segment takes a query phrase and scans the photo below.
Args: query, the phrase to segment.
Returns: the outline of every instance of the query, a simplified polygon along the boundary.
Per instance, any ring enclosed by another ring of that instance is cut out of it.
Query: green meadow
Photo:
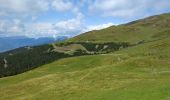
[[[170,38],[168,37],[161,39],[141,44],[114,52],[106,54],[93,55],[76,57],[64,58],[48,64],[42,66],[33,70],[20,74],[13,76],[2,78],[0,78],[0,100],[63,100],[170,100]]]

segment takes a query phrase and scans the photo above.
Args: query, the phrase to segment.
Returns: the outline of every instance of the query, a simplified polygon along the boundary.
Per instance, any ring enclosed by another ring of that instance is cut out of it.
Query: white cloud
[[[105,28],[110,26],[114,24],[112,23],[108,23],[99,25],[89,25],[85,26],[85,20],[89,20],[91,16],[92,17],[94,18],[100,16],[111,16],[117,18],[123,18],[136,17],[140,16],[142,17],[155,14],[155,13],[159,13],[165,11],[169,8],[170,10],[170,0],[82,0],[78,1],[70,0],[0,0],[0,36],[12,36],[25,35],[31,37],[57,36],[61,35],[72,36],[76,35],[82,32],[85,32],[93,30],[97,30]],[[57,14],[60,14],[59,17],[56,17]],[[82,12],[86,12],[83,16]],[[50,15],[50,19],[46,18]],[[58,21],[55,21],[55,16]],[[72,16],[76,16],[75,18],[73,17],[72,19]],[[92,22],[92,24],[95,24],[95,22]],[[61,19],[66,19],[62,21]],[[54,15],[53,17],[53,13],[55,13]],[[65,14],[61,15],[61,13]],[[115,19],[117,23],[117,19]],[[48,22],[46,21],[51,20]],[[66,14],[69,13],[69,15]],[[62,15],[63,18],[61,18]],[[134,18],[130,19],[131,20]],[[54,22],[49,22],[52,21]]]
[[[73,30],[81,28],[81,25],[83,20],[83,16],[84,15],[80,14],[78,15],[76,16],[78,17],[64,21],[59,22],[54,25],[59,29],[61,29],[66,30],[64,29],[69,30]]]
[[[4,13],[5,14],[0,14],[2,15],[7,14],[5,15],[9,14],[7,15],[13,15],[13,14],[15,15],[22,14],[18,16],[22,16],[21,15],[23,16],[24,14],[27,15],[27,14],[31,15],[36,14],[40,12],[42,12],[48,10],[48,2],[45,0],[0,0],[0,11]]]
[[[39,23],[34,23],[30,24],[27,26],[26,27],[26,31],[25,32],[26,36],[31,37],[36,37],[34,38],[38,37],[42,37],[49,36],[55,34],[56,34],[57,31],[55,30],[53,24],[52,23],[38,22]]]
[[[105,23],[107,24],[95,25],[91,25],[87,26],[84,30],[81,31],[83,32],[87,32],[93,30],[98,30],[103,29],[114,25],[116,24],[110,23]]]
[[[99,13],[103,15],[101,16],[105,16],[122,17],[129,17],[142,15],[147,14],[147,10],[149,10],[156,13],[157,12],[159,12],[159,10],[164,9],[170,8],[170,0],[96,0],[89,6],[89,10],[94,13]]]
[[[14,24],[10,27],[7,28],[10,28],[6,31],[9,33],[22,33],[23,31],[24,26],[23,25],[21,22],[22,21],[18,19],[14,19],[12,24]]]
[[[63,12],[71,10],[72,7],[73,9],[73,4],[71,2],[63,0],[53,0],[52,4],[52,8],[53,6],[55,10]]]
[[[15,25],[17,26],[13,26],[9,28],[7,32],[12,33],[19,33],[23,32],[23,29],[19,26]]]
[[[30,21],[34,21],[40,13],[47,11],[49,8],[49,1],[45,0],[0,0],[0,33],[2,37],[2,33],[5,36],[23,35],[25,34],[25,25],[32,22],[28,22]]]
[[[56,22],[52,23],[48,22],[44,22],[34,23],[26,26],[26,32],[25,32],[27,36],[32,37],[45,37],[50,36],[48,37],[55,36],[66,36],[71,37],[73,35],[77,34],[81,31],[84,26],[83,25],[83,17],[82,15],[78,15],[78,16],[72,19],[67,20],[63,21]]]
[[[3,11],[1,11],[0,14],[0,16],[7,16],[7,13]]]
[[[1,35],[4,34],[6,36],[10,36],[19,35],[23,34],[24,30],[24,24],[21,23],[21,20],[17,19],[15,19],[10,21],[8,20],[0,20],[0,31]]]
[[[0,20],[0,32],[4,32],[6,29],[9,22],[6,20]]]
[[[78,32],[81,29],[83,16],[76,7],[73,7],[72,3],[66,0],[0,0],[0,17],[5,17],[2,19],[0,19],[0,35],[3,36],[14,36],[25,35],[31,37],[42,37],[46,36],[63,35],[71,35]],[[64,11],[71,10],[77,17],[63,21],[55,22],[47,22],[35,21],[38,19],[37,15],[43,12],[47,11],[53,7],[58,11]],[[30,22],[28,21],[25,20],[30,20]]]
[[[83,17],[80,15],[75,18],[64,21],[62,21],[54,23],[35,23],[31,25],[28,26],[27,29],[26,35],[30,37],[46,37],[50,36],[48,37],[66,36],[71,37],[77,35],[81,33],[87,32],[93,30],[98,30],[103,29],[114,25],[116,24],[110,23],[103,24],[97,25],[93,25],[85,26],[83,22]]]
[[[83,24],[83,15],[77,7],[73,7],[72,3],[67,0],[0,0],[0,17],[5,17],[2,19],[0,19],[0,35],[3,36],[21,36],[38,37],[55,36],[62,35],[71,36],[78,33],[82,30]],[[71,10],[71,12],[77,17],[70,19],[66,20],[57,22],[45,22],[37,21],[37,20],[39,17],[37,15],[49,10],[50,9],[51,10],[54,6],[56,11],[64,11]],[[48,6],[50,5],[51,7]]]

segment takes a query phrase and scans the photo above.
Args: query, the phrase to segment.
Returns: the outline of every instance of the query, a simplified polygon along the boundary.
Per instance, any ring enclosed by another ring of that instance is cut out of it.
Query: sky
[[[43,37],[50,37],[65,36],[72,37],[81,33],[93,30],[97,30],[105,28],[114,25],[118,25],[149,16],[165,13],[170,13],[170,0],[0,0],[0,37],[19,36],[24,36],[36,38]]]

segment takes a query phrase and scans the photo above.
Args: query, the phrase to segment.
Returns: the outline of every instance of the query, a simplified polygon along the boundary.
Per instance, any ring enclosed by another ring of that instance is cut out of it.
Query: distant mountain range
[[[151,56],[156,60],[153,64],[150,60],[147,65],[150,67],[157,65],[157,60],[159,59],[162,64],[165,65],[160,65],[160,67],[164,66],[168,66],[168,64],[164,64],[165,63],[163,58],[167,59],[166,63],[170,57],[170,28],[170,14],[162,14],[160,15],[152,16],[125,24],[120,25],[116,26],[112,26],[108,28],[100,30],[96,30],[88,32],[66,40],[62,42],[51,42],[55,40],[49,38],[29,39],[25,39],[18,37],[10,40],[9,37],[6,41],[1,39],[0,43],[4,45],[3,47],[12,47],[14,43],[16,46],[18,41],[20,45],[28,45],[24,47],[8,51],[9,52],[0,53],[0,77],[10,76],[25,72],[44,65],[49,64],[57,60],[62,59],[69,57],[73,57],[85,55],[100,55],[94,63],[93,58],[87,59],[91,65],[88,68],[96,64],[96,68],[101,65],[97,62],[101,62],[107,62],[107,60],[103,60],[103,55],[108,55],[108,65],[113,64],[116,59],[121,62],[125,60],[125,65],[130,65],[131,69],[131,60],[133,62],[131,58],[138,54],[135,59],[142,58],[142,60],[144,55],[145,57],[143,63],[139,63],[140,66],[147,62],[150,58],[147,56]],[[81,66],[85,66],[89,63],[84,63],[84,59],[72,62],[71,66],[65,67],[65,63],[64,61],[63,71],[68,68],[73,68]],[[125,59],[121,57],[123,55],[127,56],[126,51],[121,54],[122,50],[126,50],[130,52],[134,52],[134,54],[129,56],[128,64]],[[117,58],[118,54],[114,55],[115,59],[111,61],[109,61],[110,58],[109,53],[117,52],[115,51],[121,51],[117,53],[120,53],[120,57]],[[60,41],[65,39],[67,37],[59,37],[55,41]],[[46,43],[51,43],[49,44],[42,45],[36,46],[27,46],[30,45],[34,45],[43,44]],[[135,62],[132,66],[136,66],[137,62]],[[129,50],[128,48],[134,48],[133,50]],[[80,66],[74,66],[75,63]],[[60,64],[55,64],[60,66]],[[79,65],[79,63],[82,64],[83,65]],[[49,66],[54,66],[53,64]],[[156,55],[158,58],[155,58]],[[110,66],[109,68],[108,70],[110,70]],[[58,69],[58,71],[60,70],[62,69]]]
[[[32,100],[36,99],[45,100],[49,99],[58,100],[140,100],[170,100],[170,13],[168,14],[163,14],[149,17],[128,23],[116,26],[112,26],[106,29],[90,31],[72,38],[70,38],[62,42],[58,42],[37,46],[27,46],[8,51],[0,54],[0,100],[10,100],[27,99]],[[0,38],[0,43],[3,48],[8,47],[17,46],[17,44],[24,45],[41,44],[50,42],[55,40],[49,38],[29,39],[21,39],[23,38],[11,39],[7,38],[6,41]],[[56,40],[62,40],[66,37],[60,37]]]
[[[68,38],[65,36],[60,36],[56,38],[45,37],[36,39],[35,38],[21,37],[0,37],[0,52],[3,52],[17,48],[25,46],[34,46],[44,44],[46,44],[58,41],[62,41]]]

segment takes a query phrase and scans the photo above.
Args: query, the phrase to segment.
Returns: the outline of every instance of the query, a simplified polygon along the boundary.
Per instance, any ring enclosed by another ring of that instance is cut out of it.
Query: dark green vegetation
[[[67,57],[67,55],[62,53],[54,52],[50,52],[48,53],[44,50],[49,50],[47,49],[52,48],[52,46],[44,45],[45,46],[40,46],[32,48],[31,47],[18,49],[19,50],[12,51],[5,54],[0,57],[0,77],[8,76],[11,75],[15,75],[32,69],[36,67],[44,64],[49,63],[55,60],[65,57]]]
[[[31,47],[27,47],[21,48],[7,52],[0,54],[0,77],[2,77],[14,75],[25,72],[38,67],[42,65],[47,64],[59,59],[69,57],[85,55],[99,54],[104,53],[112,52],[120,49],[121,48],[125,48],[131,45],[127,43],[89,43],[91,42],[87,43],[73,43],[69,42],[71,43],[59,43],[46,45]]]
[[[97,33],[90,33],[84,34],[72,39],[68,40],[67,42],[47,45],[51,48],[41,50],[50,53],[56,52],[70,57],[67,58],[63,58],[53,62],[40,66],[33,70],[17,75],[9,77],[0,78],[0,99],[5,100],[21,100],[25,99],[34,100],[48,100],[46,99],[55,100],[169,100],[170,98],[170,29],[170,14],[162,14],[164,15],[149,17],[149,18],[137,21],[123,25],[115,26],[115,30],[111,27],[100,31]],[[20,49],[12,52],[21,52],[26,50]],[[1,56],[8,55],[12,54],[7,53],[5,54],[1,54]],[[136,29],[141,28],[137,34]],[[111,31],[116,31],[116,33],[110,33]],[[130,32],[126,31],[131,27]],[[83,56],[75,57],[78,55],[85,55]],[[4,62],[8,62],[7,58]],[[129,46],[130,43],[134,46]]]
[[[25,99],[32,100],[48,100],[46,99],[55,100],[169,100],[170,98],[170,49],[170,38],[164,39],[135,46],[120,50],[113,53],[106,54],[92,55],[77,57],[73,57],[62,59],[46,65],[44,65],[34,70],[25,73],[10,77],[0,78],[0,100],[21,100]]]

